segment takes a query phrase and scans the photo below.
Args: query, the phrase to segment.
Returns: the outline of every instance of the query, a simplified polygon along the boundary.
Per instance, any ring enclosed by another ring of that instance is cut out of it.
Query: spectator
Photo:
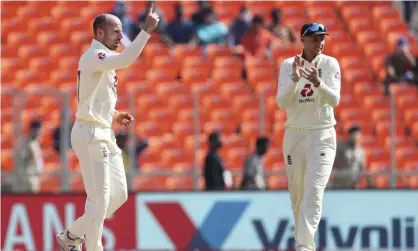
[[[63,123],[63,119],[61,119],[61,125],[54,129],[52,136],[53,138],[53,146],[55,151],[59,154],[60,154],[61,142],[61,130]],[[74,124],[72,121],[69,126],[68,134],[67,136],[68,148],[71,148],[71,131]]]
[[[181,3],[177,3],[175,7],[175,18],[172,22],[167,25],[166,30],[167,33],[173,43],[178,44],[184,44],[189,43],[193,35],[194,31],[194,27],[193,23],[184,19],[183,14],[183,6]]]
[[[222,143],[220,137],[220,133],[214,132],[209,135],[208,141],[209,143],[209,151],[205,159],[204,168],[204,177],[206,186],[206,190],[225,190],[225,183],[224,176],[225,168],[223,162],[221,158],[218,154],[218,150],[222,147]]]
[[[39,190],[39,176],[43,171],[44,167],[44,163],[42,157],[42,152],[38,138],[41,127],[41,121],[32,121],[30,127],[30,134],[26,140],[22,149],[21,153],[23,164],[21,167],[17,167],[15,171],[16,177],[16,183],[15,181],[16,188],[15,190],[19,192],[32,192],[37,193]]]
[[[146,140],[135,140],[135,161],[136,161],[132,167],[131,164],[129,154],[129,150],[128,137],[127,133],[123,132],[120,132],[115,136],[118,147],[122,150],[122,156],[125,169],[125,170],[127,174],[131,174],[132,168],[133,166],[134,170],[139,170],[139,167],[138,158],[142,153],[148,146],[148,144]]]
[[[165,19],[163,12],[158,8],[157,2],[154,2],[154,7],[153,12],[158,14],[160,21],[159,21],[156,29],[154,30],[157,32],[163,34],[165,31],[166,22]],[[151,3],[154,1],[147,1],[147,7],[143,12],[139,14],[138,21],[140,27],[142,27],[145,22],[146,18],[148,14],[148,9],[151,7]]]
[[[240,44],[241,39],[246,32],[251,28],[252,14],[250,10],[247,6],[243,6],[241,10],[239,15],[234,21],[230,28],[229,33],[229,44],[234,46]]]
[[[135,39],[134,38],[134,33],[135,27],[134,29],[135,24],[127,14],[129,13],[128,6],[122,1],[118,1],[115,6],[111,13],[112,14],[116,16],[121,20],[123,33],[131,40]]]
[[[279,9],[274,9],[271,13],[272,24],[269,26],[269,30],[277,37],[279,38],[282,44],[286,46],[296,42],[296,37],[291,29],[281,23],[281,10]]]
[[[415,58],[411,54],[409,47],[408,42],[406,38],[403,37],[398,40],[396,49],[393,53],[388,56],[386,60],[387,74],[386,78],[384,82],[384,87],[385,95],[389,95],[389,87],[392,83],[397,82],[405,81],[411,83],[418,84],[417,74],[416,69],[416,62]]]
[[[248,158],[245,162],[244,167],[244,173],[242,182],[241,187],[243,189],[248,189],[263,190],[267,188],[265,177],[265,173],[264,164],[262,158],[264,154],[268,151],[269,146],[269,142],[268,138],[262,137],[257,139],[256,144],[256,151],[250,156]]]
[[[252,21],[252,25],[249,31],[245,33],[241,40],[242,45],[244,50],[244,54],[253,56],[262,57],[266,56],[269,49],[275,39],[274,35],[271,32],[264,28],[264,21],[262,17],[258,15],[255,15]]]
[[[205,13],[210,10],[212,10],[210,5],[208,1],[197,1],[199,5],[199,10],[192,15],[192,21],[196,27],[204,24],[204,13]]]
[[[414,12],[416,8],[417,4],[417,1],[402,1],[403,3],[403,13],[405,20],[408,25],[412,25],[411,24],[413,18]]]
[[[337,148],[336,157],[333,169],[333,182],[332,186],[335,188],[349,188],[353,189],[355,188],[361,173],[365,166],[365,154],[363,149],[359,143],[361,135],[361,128],[357,126],[353,126],[348,130],[349,138],[346,142],[339,142]]]
[[[204,11],[203,15],[204,19],[204,23],[196,27],[196,33],[199,44],[204,45],[215,43],[221,43],[226,42],[228,31],[227,27],[221,23],[216,20],[216,16],[212,9],[209,8]]]

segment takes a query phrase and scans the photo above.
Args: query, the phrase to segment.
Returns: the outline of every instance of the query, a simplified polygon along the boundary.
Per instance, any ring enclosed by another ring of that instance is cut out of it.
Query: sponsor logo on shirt
[[[98,53],[98,56],[99,60],[103,61],[106,57],[106,54],[104,53]]]
[[[306,84],[305,85],[301,92],[302,97],[309,97],[313,95],[313,93],[312,84],[308,84],[310,83]]]
[[[340,75],[340,74],[338,71],[334,76],[335,79],[338,80],[341,78]]]
[[[314,96],[312,95],[314,94],[313,85],[309,83],[307,83],[301,91],[301,96],[305,98],[303,99],[299,99],[299,103],[308,103],[315,102],[315,99],[310,97]]]

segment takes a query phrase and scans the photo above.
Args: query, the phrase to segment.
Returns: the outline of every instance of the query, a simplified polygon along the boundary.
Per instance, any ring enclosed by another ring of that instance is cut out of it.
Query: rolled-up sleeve
[[[278,89],[276,97],[276,101],[279,108],[284,109],[288,108],[293,102],[294,99],[296,95],[297,85],[297,83],[293,82],[292,77],[291,68],[290,70],[291,65],[285,61],[281,63],[280,70],[278,85]]]
[[[325,81],[321,81],[320,85],[317,88],[319,95],[325,100],[327,104],[334,108],[338,105],[340,100],[341,84],[341,76],[340,67],[338,61],[334,58],[332,58],[329,63],[329,73],[326,77]]]
[[[138,58],[146,44],[150,36],[149,34],[144,31],[141,31],[132,43],[128,46],[120,53],[110,54],[105,51],[100,49],[94,50],[94,52],[86,58],[84,67],[89,68],[95,70],[105,71],[122,69],[128,67],[133,64],[136,59]]]

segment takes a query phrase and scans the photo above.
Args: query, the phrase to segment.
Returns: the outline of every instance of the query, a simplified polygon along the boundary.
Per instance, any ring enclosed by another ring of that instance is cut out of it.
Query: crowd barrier
[[[104,245],[107,250],[235,250],[261,250],[274,249],[289,250],[294,249],[292,212],[288,192],[227,192],[143,193],[131,194],[126,204],[111,218],[106,221],[103,236]],[[418,191],[389,191],[327,191],[324,200],[323,217],[316,236],[318,247],[324,250],[418,250]],[[1,243],[3,251],[18,250],[42,250],[47,251],[58,250],[54,236],[68,226],[84,211],[85,195],[58,194],[60,195],[2,195],[1,220]]]

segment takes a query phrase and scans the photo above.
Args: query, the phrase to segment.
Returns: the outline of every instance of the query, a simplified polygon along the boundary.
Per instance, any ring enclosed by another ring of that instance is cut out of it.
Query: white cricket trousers
[[[113,132],[111,128],[104,128],[94,125],[77,121],[74,125],[71,134],[71,143],[79,162],[87,197],[84,214],[73,223],[69,229],[70,233],[80,238],[86,235],[86,245],[87,251],[103,251],[102,239],[102,235],[104,220],[113,214],[128,198],[125,172],[120,148],[116,144],[116,140]]]
[[[283,151],[288,179],[288,188],[290,195],[295,224],[294,233],[297,251],[304,250],[310,250],[314,251],[316,247],[314,239],[321,217],[323,195],[331,173],[336,153],[336,132],[333,126],[329,128],[312,130],[291,128],[286,128],[283,143]]]

